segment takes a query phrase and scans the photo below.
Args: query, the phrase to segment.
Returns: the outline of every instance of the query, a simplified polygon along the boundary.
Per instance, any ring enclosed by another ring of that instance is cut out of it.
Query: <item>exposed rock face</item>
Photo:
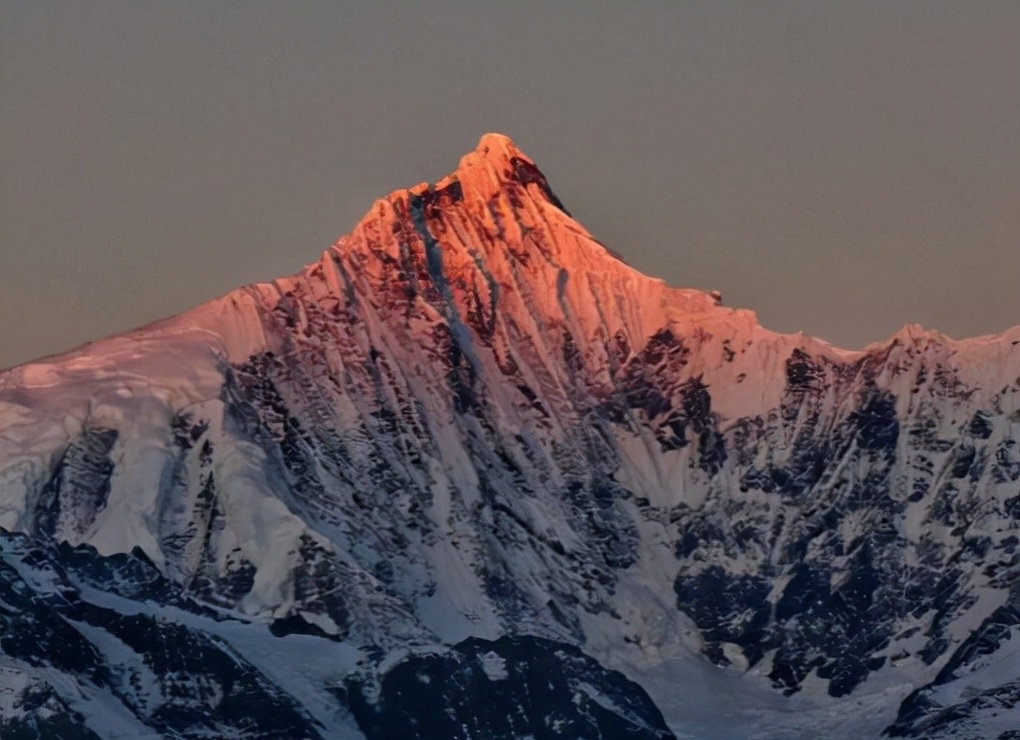
[[[489,641],[471,638],[455,646],[448,654],[411,657],[383,675],[378,686],[367,687],[354,678],[348,680],[348,693],[344,695],[369,740],[392,738],[507,738],[534,737],[538,740],[579,737],[612,740],[627,738],[657,740],[674,737],[644,691],[619,673],[607,671],[575,647],[534,637],[518,636]]]
[[[573,221],[534,164],[504,137],[487,135],[451,176],[379,200],[356,229],[296,276],[239,290],[179,317],[0,375],[0,503],[5,581],[2,682],[12,688],[2,713],[5,733],[73,726],[80,736],[176,732],[186,737],[365,736],[448,737],[665,737],[673,732],[725,738],[782,718],[782,737],[866,737],[877,721],[893,735],[987,737],[1020,726],[1014,654],[1020,511],[1020,330],[959,343],[912,326],[863,352],[845,352],[810,338],[774,334],[704,292],[670,288],[625,266]],[[660,677],[680,662],[772,698],[769,705],[708,696]],[[696,703],[719,701],[717,733],[689,724]],[[854,724],[854,703],[868,700],[871,724]],[[535,670],[551,676],[548,697],[535,696]],[[484,666],[506,665],[497,693]]]

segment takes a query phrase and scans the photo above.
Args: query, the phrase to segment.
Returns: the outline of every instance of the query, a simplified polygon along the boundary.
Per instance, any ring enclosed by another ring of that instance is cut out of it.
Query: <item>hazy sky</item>
[[[721,289],[728,304],[754,309],[769,329],[808,332],[850,348],[883,338],[906,322],[919,322],[957,337],[1003,330],[1020,319],[1020,2],[613,3],[567,2],[348,3],[334,2],[0,2],[0,367],[20,362],[187,309],[239,285],[293,273],[355,224],[377,196],[446,174],[486,130],[506,133],[536,161],[575,218],[633,265],[674,285]]]

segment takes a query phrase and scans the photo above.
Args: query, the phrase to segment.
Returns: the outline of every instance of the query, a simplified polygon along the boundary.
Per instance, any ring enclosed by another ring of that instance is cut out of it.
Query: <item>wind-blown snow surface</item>
[[[701,291],[673,289],[626,266],[570,218],[532,162],[504,137],[488,134],[449,177],[378,200],[355,230],[294,277],[244,288],[175,318],[0,374],[0,575],[0,715],[5,738],[62,732],[64,737],[359,737],[644,737],[741,738],[1020,737],[1020,445],[1020,330],[959,342],[913,326],[862,352],[844,352],[812,338],[769,333],[749,311],[726,308]]]

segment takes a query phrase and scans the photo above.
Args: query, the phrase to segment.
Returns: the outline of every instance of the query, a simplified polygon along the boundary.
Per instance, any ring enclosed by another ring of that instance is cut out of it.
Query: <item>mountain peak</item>
[[[518,159],[533,162],[525,154],[518,149],[510,137],[500,133],[490,132],[482,135],[474,151],[467,154],[461,159],[458,171],[476,166],[481,161],[500,166],[511,164],[513,160]]]
[[[343,294],[348,280],[358,281],[361,295],[399,315],[432,314],[442,316],[461,337],[477,336],[484,347],[502,341],[508,347],[522,340],[523,327],[530,327],[537,345],[556,346],[567,331],[574,346],[603,348],[605,337],[618,337],[627,347],[642,346],[648,337],[667,326],[684,333],[701,321],[705,337],[714,330],[752,332],[758,325],[753,313],[719,306],[718,301],[704,291],[668,287],[664,281],[644,275],[614,255],[567,212],[536,165],[506,135],[491,133],[483,135],[475,149],[462,157],[457,168],[443,179],[396,191],[376,202],[352,233],[342,239],[322,258],[322,273],[331,276],[339,259],[343,274],[334,277],[332,293]]]
[[[411,190],[415,195],[429,190],[440,191],[457,182],[465,196],[470,199],[474,197],[486,202],[503,192],[528,188],[529,184],[537,186],[540,197],[569,215],[568,211],[552,191],[544,174],[538,169],[533,160],[518,148],[510,137],[500,133],[491,132],[482,135],[475,149],[461,157],[457,169],[431,187],[427,184]]]

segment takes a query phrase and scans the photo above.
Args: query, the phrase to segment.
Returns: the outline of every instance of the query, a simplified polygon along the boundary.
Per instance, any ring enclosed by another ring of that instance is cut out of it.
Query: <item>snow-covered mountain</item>
[[[296,276],[242,288],[185,314],[0,374],[0,729],[2,737],[657,738],[1020,738],[1020,535],[1020,329],[961,342],[912,326],[862,352],[842,351],[814,338],[766,331],[750,311],[728,308],[702,291],[674,289],[629,267],[571,218],[532,161],[503,136],[490,134],[446,178],[379,199],[354,230]]]

